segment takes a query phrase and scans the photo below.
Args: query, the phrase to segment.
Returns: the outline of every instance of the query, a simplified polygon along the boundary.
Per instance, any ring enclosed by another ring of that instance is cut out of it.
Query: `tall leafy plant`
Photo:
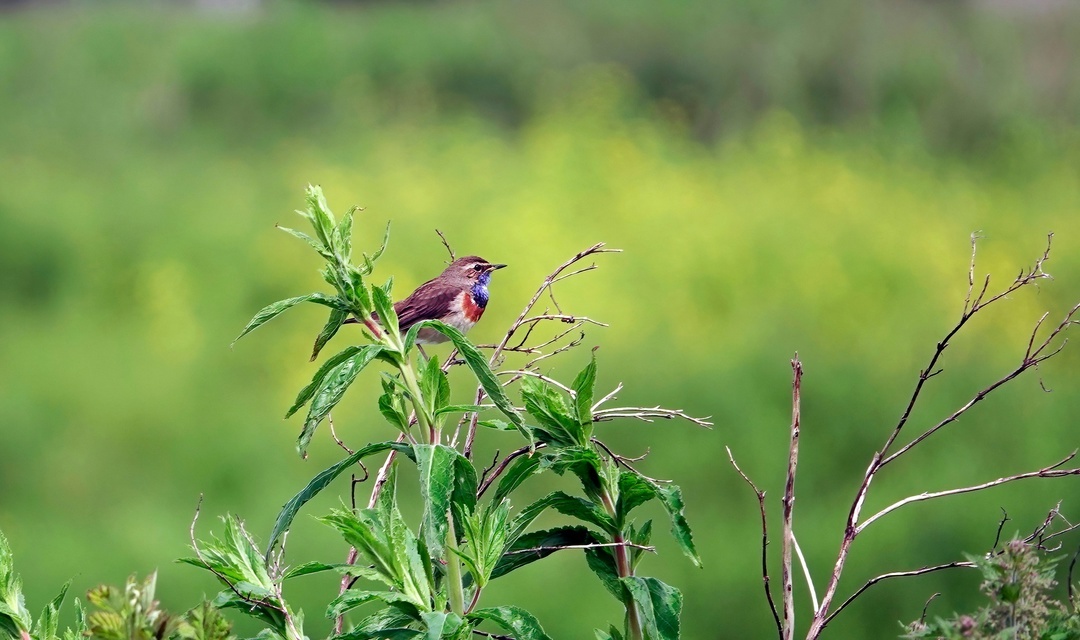
[[[605,407],[619,389],[596,399],[596,354],[568,386],[544,374],[538,363],[582,343],[570,335],[585,324],[602,324],[584,317],[548,312],[529,315],[539,298],[558,281],[595,268],[577,266],[584,258],[609,251],[600,243],[576,255],[548,276],[499,344],[486,354],[456,329],[436,320],[421,321],[402,334],[392,303],[392,277],[374,285],[376,262],[386,248],[390,227],[376,251],[354,256],[352,232],[356,207],[337,220],[319,187],[308,187],[305,210],[299,212],[314,232],[282,229],[310,245],[326,261],[321,274],[334,291],[311,293],[276,302],[260,310],[240,333],[238,340],[290,308],[309,301],[329,308],[327,321],[315,339],[312,361],[351,317],[360,325],[364,340],[327,358],[287,411],[287,417],[307,409],[296,447],[303,457],[316,432],[365,369],[377,360],[390,368],[382,376],[378,413],[396,437],[354,449],[338,441],[349,455],[318,474],[284,506],[270,533],[265,552],[260,552],[237,518],[225,518],[225,536],[193,544],[197,556],[186,561],[211,571],[226,585],[216,604],[235,607],[266,623],[264,636],[303,639],[303,614],[288,607],[281,586],[287,579],[324,570],[343,574],[341,593],[328,604],[326,615],[337,620],[334,639],[392,638],[461,639],[499,627],[499,638],[548,639],[539,621],[522,606],[482,607],[482,596],[498,578],[561,550],[581,551],[601,586],[621,602],[626,612],[622,624],[595,632],[598,639],[669,640],[678,639],[682,598],[677,588],[639,573],[639,562],[652,551],[652,520],[637,521],[635,509],[654,500],[665,508],[676,543],[693,563],[699,564],[678,486],[642,475],[627,457],[616,454],[594,433],[597,423],[620,418],[644,419],[683,417],[705,427],[710,423],[667,408]],[[367,457],[386,455],[367,508],[342,508],[320,518],[352,547],[346,562],[334,565],[311,562],[285,570],[282,541],[295,517],[307,502]],[[521,447],[479,474],[471,453],[479,427],[514,431],[521,437]],[[582,490],[577,495],[557,490],[527,505],[518,503],[516,490],[548,472],[576,477]],[[420,522],[410,524],[401,514],[396,480],[402,460],[419,481]],[[467,366],[477,381],[475,404],[452,404],[447,372],[454,363]],[[416,336],[423,327],[440,332],[455,350],[443,363],[417,349]],[[532,527],[537,518],[548,510],[562,514],[568,522],[547,530]],[[548,321],[561,327],[553,336],[537,341],[532,330]],[[533,358],[516,370],[505,366],[505,355],[515,352]],[[507,388],[516,382],[521,405],[512,401]]]

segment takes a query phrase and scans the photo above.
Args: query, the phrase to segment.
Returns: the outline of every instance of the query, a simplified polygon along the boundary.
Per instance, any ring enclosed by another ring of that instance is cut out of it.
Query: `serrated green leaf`
[[[364,604],[374,601],[380,601],[392,605],[405,605],[413,608],[414,603],[402,593],[387,591],[353,591],[349,590],[342,594],[329,603],[326,613],[326,617],[335,618]]]
[[[520,456],[513,462],[504,474],[497,487],[493,498],[494,502],[500,502],[520,486],[525,480],[541,471],[541,459],[539,455]]]
[[[508,500],[497,503],[490,503],[482,509],[467,511],[455,505],[455,513],[459,532],[467,544],[465,548],[459,548],[455,550],[465,563],[474,582],[481,590],[486,586],[494,569],[498,564],[509,541],[510,532],[508,519],[510,507]]]
[[[551,529],[526,533],[511,539],[512,543],[507,546],[504,553],[491,573],[491,579],[498,578],[526,565],[555,553],[561,547],[596,543],[601,541],[594,532],[583,526],[576,525],[559,527]],[[523,550],[534,550],[527,553],[521,553]]]
[[[454,485],[455,458],[459,454],[453,449],[444,445],[417,444],[413,446],[420,476],[420,487],[424,505],[423,527],[425,542],[434,556],[441,557],[444,551],[448,529],[448,518],[451,507],[451,497]]]
[[[476,495],[478,488],[478,480],[475,469],[470,461],[455,450],[451,449],[455,452],[454,465],[454,487],[452,495],[452,503],[470,511],[474,510],[476,505]]]
[[[6,537],[0,531],[0,630],[14,638],[19,638],[21,632],[29,632],[31,628],[31,616],[26,607],[20,579],[14,574],[12,553]]]
[[[513,520],[511,524],[512,534],[511,539],[515,539],[522,534],[532,521],[548,508],[554,508],[565,515],[569,515],[599,527],[606,532],[613,534],[617,532],[611,519],[600,507],[584,499],[572,496],[560,491],[556,491],[535,501],[520,512]]]
[[[313,395],[307,416],[298,441],[297,449],[301,456],[306,456],[306,451],[316,428],[339,402],[358,374],[377,356],[385,349],[382,345],[366,345],[359,348],[357,352],[329,370],[323,378]]]
[[[611,548],[601,547],[586,550],[585,554],[588,566],[599,579],[601,583],[617,600],[622,601],[624,589],[619,578],[614,552]]]
[[[364,618],[357,623],[352,630],[340,635],[332,636],[332,640],[376,640],[404,638],[412,638],[423,634],[419,630],[407,629],[407,625],[415,623],[418,619],[394,608],[386,607]],[[394,635],[398,632],[410,631],[413,635]]]
[[[288,579],[328,571],[341,571],[352,567],[355,565],[343,564],[330,564],[314,561],[310,561],[294,567],[289,568],[283,575],[281,579]]]
[[[267,558],[282,534],[288,529],[300,508],[325,488],[344,471],[364,458],[393,448],[412,457],[412,448],[406,444],[391,442],[382,442],[368,445],[358,450],[344,459],[316,475],[305,488],[287,502],[283,507],[276,520],[267,546],[266,555]]]
[[[408,414],[399,395],[390,392],[382,394],[378,400],[379,410],[386,420],[392,425],[404,433],[408,431]]]
[[[363,262],[362,264],[365,274],[370,273],[373,269],[375,261],[379,259],[387,247],[390,234],[390,221],[388,221],[380,247],[369,257],[365,252],[363,255]]]
[[[255,314],[242,331],[232,342],[233,345],[240,339],[252,331],[289,309],[304,302],[311,302],[337,309],[347,310],[347,305],[337,297],[316,292],[279,301],[268,305]]]
[[[352,251],[352,236],[353,222],[355,213],[363,210],[361,207],[353,205],[345,214],[335,228],[333,234],[334,244],[334,248],[341,261],[347,263],[351,261]]]
[[[591,428],[593,420],[592,407],[597,370],[595,350],[588,365],[575,377],[572,387],[575,393],[574,402],[577,417],[587,433],[591,436]]]
[[[437,356],[432,356],[422,368],[419,383],[421,392],[431,414],[436,415],[437,411],[449,403],[450,387],[446,375],[439,366],[439,362]]]
[[[556,449],[547,455],[548,463],[555,472],[561,475],[569,470],[578,477],[586,494],[596,502],[601,502],[601,495],[608,494],[617,499],[618,486],[617,482],[605,481],[606,476],[619,473],[613,462],[609,463],[600,457],[592,447],[574,445]]]
[[[461,617],[454,613],[439,612],[431,612],[420,614],[426,629],[426,640],[439,640],[445,636],[448,637],[458,631],[462,623]]]
[[[311,382],[300,391],[292,406],[288,410],[285,415],[286,420],[307,403],[319,388],[331,370],[350,358],[362,351],[366,347],[358,346],[349,346],[325,361],[319,368],[312,378]]]
[[[608,631],[604,631],[599,629],[594,629],[595,640],[623,640],[623,635],[614,625],[610,626]]]
[[[652,527],[652,520],[650,519],[643,524],[640,529],[635,530],[632,524],[629,528],[629,532],[626,538],[635,545],[647,546],[651,543]],[[631,569],[635,569],[641,558],[646,553],[646,549],[632,547],[629,549],[630,555]]]
[[[467,615],[469,620],[478,623],[484,621],[489,621],[512,633],[517,640],[550,640],[549,636],[544,632],[538,620],[527,611],[516,606],[503,606],[478,609]]]
[[[516,430],[514,426],[507,422],[502,420],[492,419],[494,420],[481,420],[477,422],[478,426],[501,431],[512,431]]]
[[[396,312],[389,294],[382,287],[373,287],[371,290],[371,297],[375,310],[378,314],[380,323],[389,334],[396,337],[400,335],[399,325]]]
[[[448,404],[439,408],[435,412],[435,416],[451,413],[472,413],[481,411],[486,408],[484,405],[466,404],[456,404],[452,405]],[[508,430],[513,430],[513,427],[504,422],[504,424],[507,424]]]
[[[328,319],[322,330],[315,339],[311,356],[309,361],[315,361],[322,349],[327,343],[333,337],[348,318],[350,313],[337,309],[332,309]]]
[[[633,509],[657,497],[657,487],[649,482],[645,478],[630,470],[622,470],[619,476],[618,483],[618,498],[616,505],[617,522],[621,525]]]
[[[657,494],[669,515],[672,522],[671,533],[684,553],[696,566],[701,567],[701,560],[696,550],[692,537],[692,533],[684,515],[684,504],[680,488],[672,484],[666,485],[653,485],[657,489]]]
[[[638,606],[638,611],[647,637],[651,640],[679,640],[682,595],[678,590],[654,578],[646,578],[631,576],[620,580]]]
[[[390,587],[413,606],[411,612],[430,611],[432,594],[431,584],[428,578],[429,569],[425,566],[416,537],[404,522],[395,504],[394,474],[392,473],[382,491],[391,497],[387,499],[380,498],[376,508],[352,511],[336,510],[319,520],[338,530],[346,541],[357,549],[365,565],[369,564],[374,573],[369,576]]]
[[[427,320],[413,324],[406,337],[406,350],[415,340],[416,334],[422,327],[430,327],[446,336],[458,350],[459,354],[473,372],[479,383],[496,407],[523,435],[531,443],[533,438],[523,419],[505,393],[482,353],[458,330],[437,320]]]
[[[331,251],[319,241],[305,233],[297,230],[279,225],[274,225],[279,229],[305,242],[314,249],[322,256],[327,259],[333,258]]]
[[[585,499],[560,492],[555,492],[551,507],[563,514],[594,525],[611,534],[615,533],[616,528],[610,516],[599,506]]]
[[[325,246],[333,248],[332,234],[336,224],[321,187],[317,185],[308,185],[306,190],[307,216],[312,223],[317,235]]]
[[[582,441],[583,430],[562,395],[546,382],[533,378],[525,378],[521,384],[521,392],[526,411],[540,424],[535,433],[540,441],[555,447],[563,447],[588,444]]]

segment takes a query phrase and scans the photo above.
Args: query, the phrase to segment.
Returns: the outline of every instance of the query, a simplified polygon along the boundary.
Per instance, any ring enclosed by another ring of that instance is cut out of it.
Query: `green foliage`
[[[248,520],[262,543],[281,503],[341,453],[320,426],[310,453],[315,468],[287,460],[290,427],[275,421],[318,366],[301,366],[330,308],[305,303],[232,351],[221,349],[263,303],[314,290],[307,246],[269,228],[273,221],[316,233],[287,206],[294,188],[317,175],[330,196],[377,206],[355,216],[356,262],[381,239],[386,217],[394,217],[395,242],[377,266],[395,274],[398,297],[437,271],[445,255],[430,229],[443,228],[454,248],[513,263],[496,281],[487,315],[468,337],[491,343],[554,258],[596,236],[626,250],[626,268],[598,271],[560,291],[560,304],[617,324],[603,335],[601,386],[614,377],[626,382],[625,400],[647,397],[718,417],[718,435],[651,424],[606,433],[619,452],[651,453],[643,472],[678,477],[708,570],[671,560],[662,576],[685,591],[684,637],[715,637],[715,601],[691,593],[725,594],[730,637],[765,637],[771,623],[755,589],[756,554],[731,552],[734,540],[756,536],[752,498],[731,478],[716,443],[730,444],[751,469],[761,469],[782,424],[786,358],[798,347],[808,358],[815,409],[829,419],[828,479],[805,476],[824,505],[851,498],[842,477],[860,474],[879,439],[871,425],[896,418],[892,394],[909,387],[924,347],[963,293],[967,233],[984,229],[986,266],[995,278],[1015,276],[1013,258],[1038,247],[1043,230],[1058,231],[1053,285],[1015,300],[1025,311],[972,327],[998,345],[1013,344],[1043,310],[1067,298],[1080,270],[1074,114],[1074,85],[1076,50],[1074,3],[865,3],[690,2],[681,11],[634,0],[602,3],[266,3],[249,16],[227,16],[199,5],[70,3],[5,11],[0,33],[0,167],[18,186],[0,192],[0,334],[0,409],[4,529],[21,546],[26,598],[35,616],[70,576],[79,594],[105,575],[120,576],[174,556],[185,531],[161,536],[162,523],[184,523],[200,490]],[[1001,449],[919,465],[928,490],[958,478],[992,478],[1020,451],[1041,464],[1075,438],[1077,358],[1068,351],[1040,372],[1054,394],[1041,395],[1032,381],[974,417],[980,437]],[[533,598],[534,583],[591,579],[583,566],[543,562],[503,589],[504,601],[528,604],[554,637],[580,637],[583,624],[605,627],[605,590],[584,588],[573,601]],[[917,566],[941,539],[979,540],[996,521],[997,507],[1036,509],[1026,487],[972,500],[939,534],[927,534],[921,516],[892,521],[886,543],[896,566]],[[878,607],[852,607],[829,627],[839,637],[885,637],[924,590],[946,590],[965,578],[945,572],[893,587]],[[367,413],[378,385],[360,380],[334,415],[342,438],[392,440]],[[959,381],[981,381],[1011,350],[979,352],[960,342],[950,348],[947,370]],[[811,559],[835,548],[835,516],[808,509],[799,538]],[[162,593],[198,594],[211,586],[208,573],[161,568]],[[511,445],[513,434],[481,431],[477,461]],[[289,551],[298,558],[340,559],[297,533]],[[314,579],[287,585],[297,601],[312,601],[327,588]],[[565,384],[585,359],[573,354],[553,370]],[[325,349],[328,356],[357,339],[347,324]],[[851,558],[852,576],[877,574],[867,556]],[[450,375],[460,402],[471,398],[459,370]],[[323,636],[331,624],[315,615],[306,626]],[[534,498],[555,488],[541,474]],[[651,512],[660,543],[669,526]],[[1044,424],[1040,439],[1016,425]],[[961,160],[935,152],[970,148]]]
[[[178,561],[209,570],[225,587],[212,602],[216,607],[237,609],[266,624],[273,633],[287,640],[304,640],[302,614],[292,612],[283,598],[281,581],[285,579],[266,563],[255,542],[247,532],[239,519],[231,515],[222,518],[225,529],[221,538],[213,534],[210,539],[195,543],[196,558],[183,558]]]
[[[20,579],[14,572],[11,550],[6,538],[0,533],[0,632],[4,633],[6,637],[17,638],[22,634],[29,631],[32,624],[30,614],[26,607]]]
[[[970,638],[977,640],[1080,640],[1080,601],[1060,602],[1052,596],[1059,559],[1051,557],[1036,544],[1014,539],[1004,545],[999,552],[981,556],[968,556],[984,577],[979,589],[988,600],[987,604],[971,614],[957,614],[947,619],[938,618],[928,623],[922,620],[911,623],[904,638],[935,638],[943,640]]]
[[[154,571],[142,581],[130,576],[122,589],[100,584],[85,595],[91,610],[85,611],[79,599],[75,600],[75,625],[60,632],[59,617],[70,583],[66,584],[55,598],[47,604],[36,620],[32,621],[23,603],[19,578],[14,573],[12,555],[4,534],[0,532],[0,592],[3,598],[0,608],[0,638],[10,640],[236,640],[231,631],[231,625],[213,604],[205,602],[182,615],[174,615],[161,608],[155,598],[157,575]]]
[[[494,579],[565,548],[585,550],[587,563],[626,608],[626,637],[635,640],[671,640],[678,637],[681,596],[677,590],[653,578],[639,578],[634,571],[650,539],[651,522],[635,529],[630,511],[656,499],[671,513],[676,539],[697,564],[678,488],[643,477],[594,436],[595,354],[567,388],[569,400],[545,379],[526,378],[520,386],[525,408],[538,425],[529,425],[509,399],[484,355],[456,329],[435,320],[419,321],[402,337],[390,295],[392,279],[380,288],[366,283],[385,244],[360,265],[351,265],[353,210],[338,224],[319,187],[308,187],[306,217],[316,236],[287,230],[313,247],[326,262],[322,273],[337,295],[321,295],[358,320],[371,344],[347,347],[327,360],[299,394],[286,416],[310,403],[298,449],[304,454],[318,425],[337,406],[360,372],[377,357],[397,371],[382,376],[378,410],[407,442],[368,444],[319,474],[283,507],[272,530],[265,561],[237,519],[225,518],[225,537],[196,545],[199,558],[184,561],[211,570],[227,586],[214,603],[240,609],[267,624],[276,635],[300,640],[303,615],[285,604],[281,583],[287,578],[330,570],[342,571],[354,579],[327,607],[326,616],[339,619],[374,602],[381,606],[340,638],[467,638],[477,625],[494,624],[524,640],[548,638],[533,615],[517,607],[476,608],[482,593]],[[389,461],[372,509],[335,510],[320,520],[335,529],[358,554],[358,564],[330,565],[311,561],[282,574],[273,551],[302,506],[363,458],[382,451],[401,452],[416,465],[422,514],[418,529],[411,528],[398,509],[397,462]],[[482,491],[472,462],[441,436],[447,414],[480,414],[486,405],[451,405],[450,381],[438,358],[421,358],[413,365],[416,334],[424,326],[446,335],[493,405],[528,443],[514,455],[525,454],[508,466],[508,458],[494,474],[506,473],[488,504],[478,503]],[[584,498],[556,490],[512,516],[512,496],[525,480],[547,470],[575,475],[581,482]],[[549,508],[586,524],[529,532],[532,522]],[[312,296],[283,301],[260,312],[244,333]],[[316,339],[315,354],[344,321],[333,314]]]

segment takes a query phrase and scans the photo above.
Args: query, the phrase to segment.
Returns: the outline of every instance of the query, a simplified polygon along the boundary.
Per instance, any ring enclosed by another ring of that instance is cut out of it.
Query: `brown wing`
[[[401,331],[405,331],[419,321],[431,319],[441,319],[448,314],[461,290],[460,286],[454,286],[442,280],[436,279],[424,283],[405,299],[396,303],[394,307],[399,319],[399,326]]]

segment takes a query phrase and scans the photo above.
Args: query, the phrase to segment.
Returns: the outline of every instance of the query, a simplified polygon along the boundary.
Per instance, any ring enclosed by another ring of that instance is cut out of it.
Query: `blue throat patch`
[[[487,286],[490,280],[491,273],[484,273],[479,276],[477,281],[473,286],[471,290],[471,294],[478,307],[485,308],[489,298],[489,292]]]

